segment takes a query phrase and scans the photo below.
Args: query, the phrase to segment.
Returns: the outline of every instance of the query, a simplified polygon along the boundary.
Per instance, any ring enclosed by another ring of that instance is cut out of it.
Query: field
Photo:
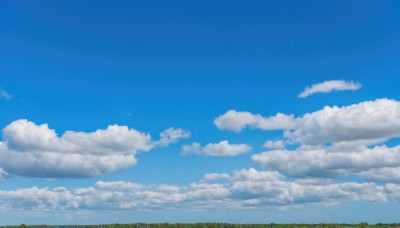
[[[386,228],[395,227],[400,228],[400,223],[392,224],[370,224],[366,223],[354,224],[272,224],[239,224],[217,223],[200,223],[186,224],[180,223],[174,224],[162,223],[154,224],[136,223],[134,224],[115,224],[93,225],[80,225],[60,226],[32,225],[32,226],[23,224],[19,226],[0,226],[0,228],[368,228]]]

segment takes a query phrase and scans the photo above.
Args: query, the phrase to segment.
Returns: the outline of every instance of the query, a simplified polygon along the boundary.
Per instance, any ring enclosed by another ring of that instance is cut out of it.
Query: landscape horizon
[[[387,228],[394,227],[392,228],[400,227],[400,223],[381,223],[375,224],[361,223],[357,224],[335,223],[304,224],[296,224],[292,223],[284,224],[277,224],[273,223],[265,224],[244,224],[222,223],[142,223],[120,224],[109,224],[87,225],[51,225],[53,226],[45,225],[28,225],[22,224],[18,226],[0,226],[6,228],[27,228],[25,227],[34,228],[42,228],[46,227],[57,228],[189,228],[232,228],[293,228],[369,228],[367,227],[376,228]]]

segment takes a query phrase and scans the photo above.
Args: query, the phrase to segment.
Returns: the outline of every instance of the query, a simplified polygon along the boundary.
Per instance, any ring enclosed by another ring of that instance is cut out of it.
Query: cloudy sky
[[[252,223],[289,222],[397,222],[400,203],[400,2],[363,0],[345,1],[121,1],[17,1],[0,1],[0,224],[85,224],[143,222],[195,222],[210,221]]]

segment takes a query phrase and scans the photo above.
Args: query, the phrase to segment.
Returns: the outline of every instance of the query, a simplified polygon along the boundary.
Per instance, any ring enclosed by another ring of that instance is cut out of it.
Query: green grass
[[[154,224],[136,223],[134,224],[116,224],[94,225],[81,225],[61,226],[57,226],[37,225],[31,226],[23,224],[19,226],[0,226],[0,228],[368,228],[385,228],[396,227],[400,228],[400,223],[396,224],[370,224],[366,223],[354,224],[239,224],[217,223],[196,223],[190,224],[178,223],[174,224],[162,223]]]

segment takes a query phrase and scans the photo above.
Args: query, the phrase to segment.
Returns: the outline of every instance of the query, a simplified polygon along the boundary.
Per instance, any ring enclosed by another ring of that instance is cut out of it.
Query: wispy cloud
[[[12,97],[7,91],[0,89],[0,98],[2,98],[6,100],[10,100]]]
[[[357,82],[352,81],[336,80],[331,80],[329,81],[325,81],[321,83],[311,85],[311,86],[305,88],[303,92],[297,96],[299,97],[297,98],[305,98],[312,95],[316,93],[329,93],[333,91],[338,91],[351,90],[355,91],[361,88],[361,84]]]

